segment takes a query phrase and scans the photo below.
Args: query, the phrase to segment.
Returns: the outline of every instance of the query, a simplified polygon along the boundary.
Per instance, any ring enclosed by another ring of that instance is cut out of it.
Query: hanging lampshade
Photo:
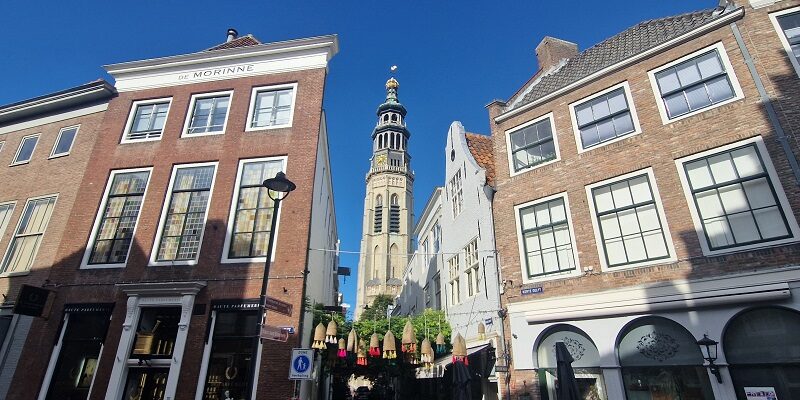
[[[425,367],[428,368],[432,367],[434,358],[434,352],[430,342],[428,338],[425,338],[422,342],[420,351],[421,355],[421,360]]]
[[[338,345],[338,349],[337,354],[338,358],[345,358],[347,354],[346,348],[347,346],[345,339],[339,339]]]
[[[396,346],[396,341],[395,337],[392,332],[388,330],[384,337],[383,346],[383,359],[394,359],[397,357]]]
[[[336,322],[332,319],[328,324],[327,329],[325,335],[325,341],[326,343],[335,344],[337,343],[337,326]]]
[[[358,348],[357,349],[358,343],[358,337],[354,327],[350,332],[348,336],[346,350],[349,353],[353,353],[357,352]]]
[[[440,332],[437,336],[436,341],[436,352],[440,354],[444,353],[446,350],[446,346],[444,337],[443,333]]]
[[[477,330],[478,330],[478,339],[481,340],[485,340],[486,336],[486,328],[483,322],[479,322]]]
[[[320,322],[315,329],[314,337],[313,339],[312,348],[322,350],[326,349],[325,340],[325,326]]]
[[[453,341],[453,348],[452,352],[453,358],[453,362],[461,362],[468,366],[466,343],[463,337],[458,333]]]
[[[373,333],[370,340],[369,351],[369,355],[373,357],[380,357],[381,353],[381,351],[379,339],[377,333]]]
[[[364,348],[365,350],[366,345],[362,338],[361,340],[360,338],[357,348],[357,353],[356,364],[358,365],[365,366],[368,364],[366,354]]]
[[[406,323],[403,330],[403,334],[401,344],[401,350],[405,353],[412,352],[416,352],[416,336],[413,325],[410,319]]]

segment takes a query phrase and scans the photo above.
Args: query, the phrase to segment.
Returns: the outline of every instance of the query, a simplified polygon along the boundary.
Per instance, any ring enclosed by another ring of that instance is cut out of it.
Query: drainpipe
[[[800,167],[796,158],[789,145],[787,137],[780,123],[770,98],[757,71],[751,55],[748,50],[736,23],[735,22],[730,24],[733,33],[740,50],[760,96],[760,100],[766,110],[768,119],[773,127],[779,143],[791,168],[797,184],[800,185]]]

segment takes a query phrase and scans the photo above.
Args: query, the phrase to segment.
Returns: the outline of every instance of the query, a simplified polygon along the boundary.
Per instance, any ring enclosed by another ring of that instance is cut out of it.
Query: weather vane
[[[393,73],[395,73],[397,71],[398,67],[397,65],[392,65],[390,68],[390,72]]]

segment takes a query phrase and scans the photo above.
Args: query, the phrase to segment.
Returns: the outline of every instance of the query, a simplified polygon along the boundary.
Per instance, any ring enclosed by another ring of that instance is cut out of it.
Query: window
[[[707,152],[677,161],[697,231],[703,233],[700,238],[704,251],[709,252],[728,249],[737,249],[790,241],[797,237],[796,224],[785,201],[785,196],[779,185],[760,137]]]
[[[216,167],[216,163],[209,164],[197,164],[190,166],[175,166],[170,184],[170,191],[162,214],[158,236],[158,244],[151,260],[151,264],[162,262],[167,265],[174,261],[182,261],[186,264],[194,264],[198,255],[203,234]]]
[[[800,8],[796,7],[771,14],[770,17],[775,28],[779,33],[780,38],[783,45],[795,70],[800,74]]]
[[[240,162],[237,178],[237,189],[234,193],[229,220],[229,232],[226,241],[223,260],[227,262],[241,262],[265,257],[272,232],[270,232],[274,209],[274,204],[263,184],[264,180],[271,178],[284,169],[284,159],[280,158],[272,159],[258,159],[244,160]]]
[[[449,184],[452,206],[453,218],[457,217],[461,211],[463,202],[462,191],[461,174],[461,170],[459,169],[450,181]]]
[[[449,259],[448,262],[450,278],[450,282],[451,304],[454,305],[460,303],[459,272],[459,257],[460,256],[456,255]]]
[[[13,160],[12,165],[28,163],[30,160],[34,151],[39,138],[38,134],[23,137],[18,148]]]
[[[141,141],[158,140],[161,138],[171,102],[170,98],[157,99],[138,101],[134,102],[132,106],[122,143]]]
[[[40,198],[28,200],[3,261],[1,272],[6,273],[24,272],[30,270],[43,237],[48,223],[53,212],[57,196],[51,196]]]
[[[228,115],[228,111],[231,98],[233,92],[229,91],[227,92],[211,93],[193,96],[191,102],[189,109],[190,111],[182,137],[191,136],[197,136],[224,133]]]
[[[0,141],[0,153],[4,147],[4,143],[5,143],[4,141]]]
[[[389,233],[400,233],[400,210],[398,201],[398,197],[396,194],[392,194],[390,202],[390,218]]]
[[[589,188],[591,205],[602,251],[605,256],[604,260],[607,267],[630,266],[650,261],[666,259],[670,257],[670,251],[663,220],[656,194],[651,183],[652,177],[651,170],[622,176],[611,183],[602,183]]]
[[[296,84],[259,88],[254,89],[252,95],[249,115],[250,119],[247,130],[253,130],[284,127],[289,127],[292,123]]]
[[[512,174],[514,174],[541,164],[557,159],[557,147],[554,138],[554,130],[551,113],[528,123],[519,128],[516,128],[507,134],[507,144],[510,150],[509,161],[512,168]]]
[[[566,205],[565,196],[560,195],[540,200],[534,203],[517,207],[518,219],[518,224],[520,231],[520,241],[522,264],[525,268],[525,275],[529,278],[563,273],[576,270],[577,266],[574,238],[569,221],[569,211]]]
[[[170,367],[178,336],[181,307],[142,307],[133,347],[127,361],[128,368],[123,399],[162,399],[166,390]]]
[[[571,113],[579,147],[579,151],[584,150],[603,144],[639,131],[638,123],[633,105],[631,103],[630,90],[627,81],[597,94],[587,100],[583,100],[570,106]]]
[[[251,358],[258,345],[258,327],[260,316],[255,303],[256,309],[231,311],[231,305],[225,304],[213,304],[218,310],[213,312],[213,332],[207,370],[205,377],[204,399],[242,399],[249,398],[253,378]],[[248,305],[242,304],[237,308],[243,308]]]
[[[469,297],[481,292],[480,260],[477,247],[477,239],[473,239],[464,249],[465,263],[466,272],[467,276],[468,294]]]
[[[374,226],[373,233],[382,233],[382,222],[383,212],[382,195],[376,196],[376,201],[374,213]]]
[[[434,278],[435,299],[435,303],[434,308],[437,309],[441,309],[441,280],[438,271]]]
[[[83,263],[83,267],[120,266],[125,265],[131,246],[135,230],[148,183],[150,174],[150,168],[137,170],[112,171],[96,221]]]
[[[55,144],[52,150],[50,157],[55,157],[68,155],[70,152],[79,128],[79,126],[74,126],[61,129],[58,136]]]
[[[683,116],[688,116],[712,106],[734,100],[743,97],[721,43],[685,57],[655,71],[650,71],[651,80],[654,84],[654,90],[660,97],[658,105],[665,123]]]
[[[6,228],[10,220],[14,210],[15,206],[15,202],[4,203],[0,204],[0,238],[2,238]]]

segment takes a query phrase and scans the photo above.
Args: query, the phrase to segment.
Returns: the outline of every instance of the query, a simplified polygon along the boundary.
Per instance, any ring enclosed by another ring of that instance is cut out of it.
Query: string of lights
[[[367,251],[366,252],[347,250],[330,249],[314,248],[309,248],[310,251],[331,252],[336,253],[366,255],[390,255],[389,253],[379,253]],[[424,253],[420,252],[408,253],[392,253],[391,255],[422,256],[450,255],[464,254],[464,250],[454,252],[446,252]],[[499,252],[496,250],[478,250],[477,253],[486,253],[495,254]]]

